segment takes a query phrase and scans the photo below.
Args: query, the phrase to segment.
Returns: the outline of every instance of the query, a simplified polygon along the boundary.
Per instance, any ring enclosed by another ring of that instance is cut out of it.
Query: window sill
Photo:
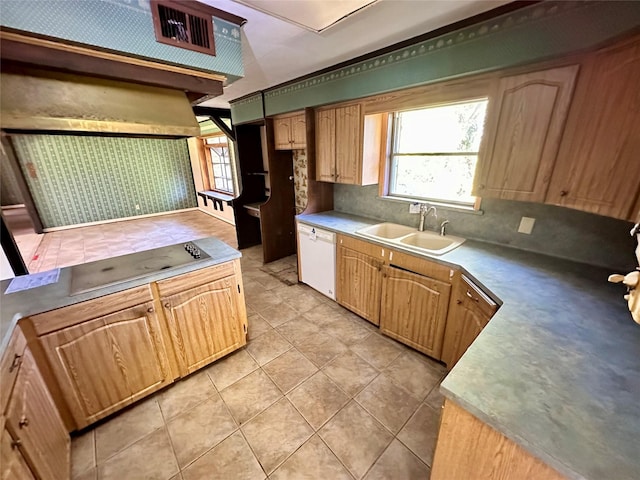
[[[386,201],[390,201],[400,203],[427,203],[431,206],[435,206],[439,210],[453,211],[475,215],[483,215],[484,211],[480,209],[476,210],[472,205],[467,206],[434,201],[420,200],[410,198],[406,198],[394,196],[378,196],[379,199]]]

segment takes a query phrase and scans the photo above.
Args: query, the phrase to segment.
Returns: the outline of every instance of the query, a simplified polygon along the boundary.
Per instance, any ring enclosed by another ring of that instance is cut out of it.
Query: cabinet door
[[[362,170],[363,118],[361,112],[361,106],[358,104],[337,108],[335,115],[335,147],[336,169],[336,182],[347,184],[361,184]]]
[[[4,429],[0,443],[0,478],[3,480],[33,480],[34,477],[14,441],[8,432]]]
[[[225,278],[161,298],[180,371],[181,375],[186,375],[239,348],[246,344],[246,322],[239,304],[242,300],[239,285],[233,275]]]
[[[292,117],[288,117],[286,118],[275,118],[273,122],[274,128],[274,141],[276,150],[292,150],[291,123]]]
[[[335,130],[336,122],[336,109],[327,109],[316,112],[316,123],[315,127],[316,141],[316,181],[335,182],[335,156],[336,148],[335,144],[336,140]]]
[[[337,283],[336,296],[339,303],[374,324],[379,326],[380,310],[381,276],[382,262],[370,256],[339,245],[337,253]]]
[[[292,143],[291,148],[296,149],[302,149],[306,148],[306,122],[305,115],[301,114],[290,118],[291,126],[291,139]]]
[[[157,315],[152,302],[143,304],[101,317],[93,318],[74,326],[39,337],[50,362],[55,375],[79,428],[86,426],[163,387],[173,381]]]
[[[497,304],[488,297],[463,275],[459,284],[455,291],[451,309],[449,313],[443,346],[442,360],[450,370],[462,356],[487,324],[497,309]]]
[[[42,377],[29,350],[27,348],[24,358],[8,408],[6,426],[13,438],[20,441],[20,450],[33,470],[41,480],[68,479],[70,474],[70,439]]]
[[[479,159],[476,194],[480,196],[525,201],[543,202],[549,185],[572,95],[575,78],[579,67],[575,65],[503,78],[499,80],[497,91],[490,100],[487,116],[487,127],[484,133],[485,141]]]
[[[640,75],[640,37],[631,42],[593,55],[585,62],[579,81],[547,198],[546,202],[627,220],[633,216],[631,211],[640,188],[640,162],[637,155],[640,150],[640,90],[638,82]]]
[[[382,302],[380,318],[380,328],[381,332],[434,358],[440,359],[448,308],[451,285],[437,280],[385,265],[383,269],[382,296]]]

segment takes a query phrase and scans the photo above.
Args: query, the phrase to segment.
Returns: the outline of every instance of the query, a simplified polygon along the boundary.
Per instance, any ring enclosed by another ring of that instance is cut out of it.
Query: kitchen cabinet
[[[302,149],[306,148],[306,128],[305,113],[300,114],[275,117],[273,121],[274,129],[274,144],[276,150],[285,150]]]
[[[640,150],[640,90],[637,85],[640,74],[640,37],[636,37],[588,56],[583,65],[552,178],[546,202],[622,219],[631,219],[635,216],[634,203],[640,191],[640,163],[637,157]]]
[[[2,437],[0,440],[0,463],[1,467],[0,478],[3,480],[32,480],[35,478],[29,468],[16,443],[7,430],[1,431]]]
[[[389,265],[384,265],[383,272],[380,323],[381,332],[434,358],[440,359],[448,309],[451,284],[437,280]]]
[[[523,201],[544,202],[554,166],[572,96],[576,76],[579,69],[578,64],[495,79],[497,84],[490,98],[475,184],[475,194],[479,196]]]
[[[463,274],[454,290],[448,317],[444,339],[441,359],[450,370],[462,356],[496,312],[498,305],[465,276]]]
[[[82,428],[130,404],[171,383],[174,379],[169,363],[159,317],[152,300],[119,310],[120,294],[109,295],[113,311],[101,314],[92,314],[103,306],[103,300],[83,302],[84,314],[77,314],[73,306],[68,308],[73,324],[40,337],[40,341],[61,390],[78,428]],[[55,310],[55,315],[64,315],[64,309]],[[94,302],[97,308],[92,308]]]
[[[227,263],[158,282],[157,285],[177,361],[180,374],[186,375],[239,348],[246,344],[247,323],[239,260]]]
[[[384,249],[363,241],[339,235],[337,239],[337,253],[336,258],[337,282],[336,295],[338,303],[376,325],[380,324],[380,305],[382,278],[382,271],[384,256]]]
[[[25,465],[18,453],[22,456],[31,469],[40,480],[58,480],[68,479],[70,474],[70,440],[55,404],[38,369],[30,350],[26,348],[6,414],[6,429],[2,438],[3,459],[8,456],[11,467],[17,474],[16,478],[30,478],[29,473],[25,471]],[[3,475],[7,475],[7,468],[3,462]],[[14,450],[9,452],[6,448]]]
[[[365,116],[361,104],[354,104],[344,106],[323,108],[316,111],[315,131],[316,135],[316,180],[337,183],[360,185],[368,185],[377,183],[380,157],[383,152],[383,136],[386,123],[384,114],[369,115]]]
[[[3,356],[0,360],[0,414],[5,411],[14,384],[18,374],[19,368],[22,362],[27,343],[26,339],[22,332],[19,328],[15,328],[10,338]]]

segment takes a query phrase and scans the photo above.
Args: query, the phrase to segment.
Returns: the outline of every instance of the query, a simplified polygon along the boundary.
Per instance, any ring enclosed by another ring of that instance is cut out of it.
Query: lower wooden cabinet
[[[55,404],[38,369],[31,352],[27,349],[24,356],[6,413],[6,431],[2,433],[2,454],[3,464],[2,471],[4,478],[32,478],[25,468],[25,462],[17,455],[21,455],[39,480],[59,480],[68,479],[70,474],[70,440]],[[6,477],[8,468],[3,461],[8,458],[13,476]]]
[[[1,471],[0,478],[3,480],[32,480],[35,478],[31,472],[16,442],[11,436],[7,430],[3,430],[0,442],[0,459]]]
[[[217,359],[245,345],[247,328],[246,319],[242,312],[244,302],[239,284],[234,275],[161,298],[179,368],[180,374],[185,375],[195,371]]]
[[[381,311],[380,318],[380,328],[381,332],[414,348],[436,359],[440,359],[448,309],[451,284],[391,266],[384,266],[383,270]]]
[[[441,359],[449,369],[453,367],[480,333],[497,310],[498,305],[473,283],[469,279],[462,275],[454,293],[448,318]]]
[[[336,269],[336,279],[337,283],[336,298],[340,304],[376,325],[379,325],[383,258],[384,260],[384,250],[380,247],[348,237],[338,236],[337,242]]]
[[[76,318],[80,323],[58,331],[42,336],[40,340],[65,399],[79,428],[84,427],[126,406],[172,382],[173,378],[168,367],[168,359],[161,332],[160,323],[153,302],[148,302],[95,318]],[[113,300],[117,306],[117,296]]]

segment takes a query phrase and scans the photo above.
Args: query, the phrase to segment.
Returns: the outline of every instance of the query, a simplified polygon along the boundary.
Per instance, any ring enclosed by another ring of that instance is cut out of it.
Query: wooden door
[[[34,477],[19,449],[7,430],[3,430],[0,442],[0,478],[3,480],[34,480]]]
[[[573,91],[575,79],[579,66],[571,66],[507,77],[500,79],[496,92],[490,100],[487,115],[487,127],[484,133],[485,139],[479,157],[476,194],[480,196],[525,201],[543,202],[549,185]]]
[[[361,184],[362,180],[362,156],[363,132],[363,117],[361,113],[361,106],[358,104],[337,108],[335,121],[336,131],[335,135],[336,183],[353,184]]]
[[[450,370],[458,361],[487,324],[497,309],[497,304],[492,300],[463,275],[454,293],[447,321],[442,353],[442,360]]]
[[[316,112],[316,122],[315,126],[316,142],[316,181],[335,182],[335,175],[336,133],[335,129],[336,125],[336,109],[326,109]]]
[[[301,114],[290,118],[291,124],[291,141],[292,143],[291,148],[296,149],[302,149],[306,148],[306,123],[305,114]]]
[[[434,358],[440,359],[443,339],[446,322],[451,285],[447,283],[390,266],[383,267],[382,298],[380,318],[380,328],[381,332]]]
[[[640,90],[638,80],[640,76],[640,36],[620,46],[594,54],[585,62],[579,81],[547,198],[546,202],[622,219],[631,218],[636,195],[640,189],[640,162],[637,155],[640,150]]]
[[[382,262],[366,254],[338,245],[337,256],[337,282],[336,297],[338,302],[345,307],[376,325],[380,325],[380,303]]]
[[[239,303],[242,299],[239,285],[234,276],[229,276],[213,282],[185,290],[161,299],[181,374],[186,375],[243,346],[246,342],[246,326]]]
[[[173,381],[161,332],[159,321],[152,302],[148,302],[115,313],[93,319],[40,337],[42,345],[50,362],[55,375],[79,428],[86,426],[163,387]]]
[[[291,125],[292,117],[287,117],[285,118],[274,118],[273,122],[274,128],[274,144],[276,150],[292,150]]]
[[[7,413],[6,427],[15,440],[19,440],[21,445],[19,449],[39,479],[44,480],[67,480],[70,475],[70,439],[51,396],[37,367],[31,352],[27,348],[24,358],[9,405]]]

